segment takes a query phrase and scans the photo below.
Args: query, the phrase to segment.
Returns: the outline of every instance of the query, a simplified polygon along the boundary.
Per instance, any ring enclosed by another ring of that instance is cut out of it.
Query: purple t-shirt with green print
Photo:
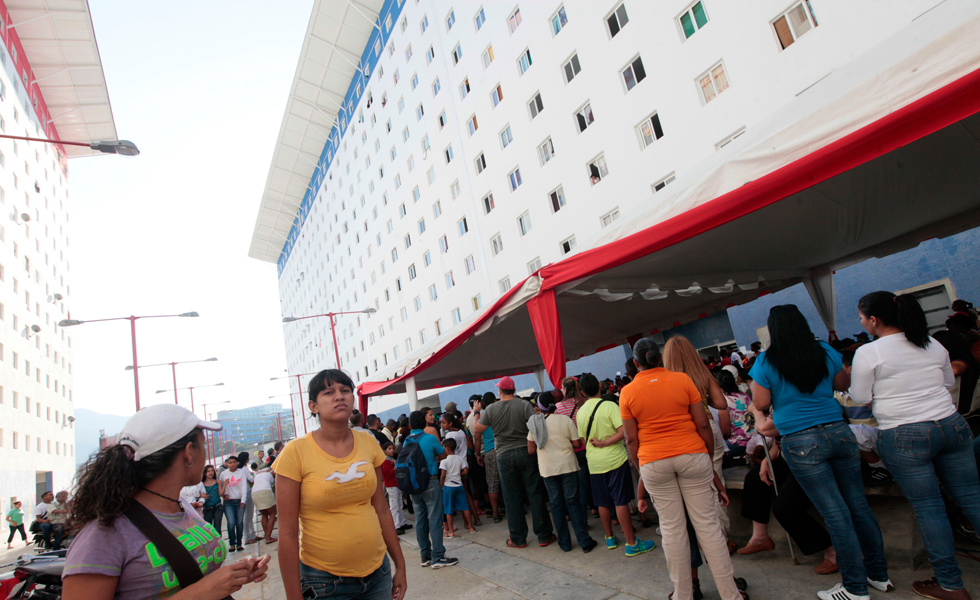
[[[165,598],[179,591],[179,585],[172,569],[153,544],[124,516],[119,516],[110,527],[101,527],[95,522],[87,523],[69,546],[63,577],[81,574],[97,574],[119,578],[115,595],[115,599],[148,600]],[[170,514],[151,511],[182,543],[197,561],[202,573],[206,574],[219,568],[227,555],[227,546],[212,526],[204,521],[187,501],[182,501],[184,512]]]

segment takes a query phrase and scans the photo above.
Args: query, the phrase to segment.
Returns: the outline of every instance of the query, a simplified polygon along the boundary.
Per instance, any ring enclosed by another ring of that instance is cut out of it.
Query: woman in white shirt
[[[955,556],[954,538],[940,490],[940,482],[975,527],[980,531],[980,482],[973,450],[973,436],[964,418],[958,413],[948,389],[955,381],[946,349],[929,336],[925,314],[915,297],[880,291],[865,295],[858,303],[861,324],[867,332],[879,339],[858,349],[853,360],[850,394],[857,404],[870,404],[880,427],[878,453],[914,508],[924,543],[935,573],[933,580],[912,582],[913,590],[924,597],[941,600],[969,598]]]

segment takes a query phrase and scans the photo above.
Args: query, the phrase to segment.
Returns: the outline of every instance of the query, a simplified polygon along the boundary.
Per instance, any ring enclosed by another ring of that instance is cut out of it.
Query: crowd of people
[[[980,452],[963,414],[973,409],[974,388],[964,396],[980,348],[977,316],[965,305],[932,337],[917,299],[878,291],[862,298],[858,308],[865,335],[830,343],[818,342],[796,305],[775,306],[768,317],[769,345],[702,358],[688,339],[672,336],[662,348],[652,337],[636,341],[624,376],[602,380],[587,372],[563,380],[561,388],[518,398],[513,378],[501,377],[495,391],[471,397],[466,413],[450,402],[440,412],[428,407],[386,422],[354,410],[354,382],[341,370],[320,371],[309,383],[308,407],[320,426],[306,436],[256,455],[230,456],[221,466],[204,465],[203,430],[219,428],[174,405],[149,406],[129,420],[115,445],[101,451],[84,469],[71,504],[45,496],[44,520],[63,513],[75,535],[65,571],[65,598],[222,598],[266,576],[268,557],[227,561],[227,555],[254,541],[278,542],[279,563],[286,599],[333,597],[402,600],[406,590],[406,561],[398,537],[413,528],[404,513],[412,513],[421,566],[439,569],[460,563],[446,554],[445,539],[479,531],[484,518],[507,522],[506,547],[523,550],[530,542],[589,553],[601,544],[635,558],[656,548],[633,524],[657,525],[676,600],[703,598],[697,570],[706,560],[721,600],[748,599],[747,582],[736,574],[732,557],[775,550],[767,525],[773,515],[804,554],[822,554],[816,573],[840,573],[841,582],[816,594],[823,600],[865,600],[870,589],[892,591],[880,526],[865,497],[865,487],[896,482],[914,510],[935,577],[911,584],[918,595],[939,600],[967,600],[943,495],[953,502],[974,531],[980,531],[980,489],[975,454]],[[747,463],[740,515],[752,522],[752,537],[740,548],[731,538],[723,465]],[[7,516],[12,538],[24,522],[18,506]],[[261,512],[262,535],[248,529],[255,509]],[[57,519],[47,527],[58,543]],[[221,537],[222,518],[227,522],[227,542]],[[177,556],[168,536],[182,543]],[[175,566],[191,558],[196,569]],[[812,506],[824,524],[806,512]]]

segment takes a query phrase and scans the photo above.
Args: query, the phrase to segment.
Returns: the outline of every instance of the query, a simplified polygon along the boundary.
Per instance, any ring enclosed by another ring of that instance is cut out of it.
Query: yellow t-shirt
[[[385,455],[373,435],[365,432],[354,431],[354,448],[348,456],[340,458],[329,455],[318,446],[311,433],[286,445],[275,462],[275,473],[301,483],[299,516],[300,530],[300,560],[308,566],[342,577],[364,577],[376,571],[382,564],[386,551],[379,520],[371,501],[379,483],[376,470],[385,460]]]

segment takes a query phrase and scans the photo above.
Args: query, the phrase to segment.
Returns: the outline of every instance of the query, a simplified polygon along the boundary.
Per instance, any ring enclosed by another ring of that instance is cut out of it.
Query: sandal
[[[506,542],[506,546],[512,548],[525,548],[527,547],[527,543],[519,544],[514,543],[509,537]]]
[[[444,533],[444,538],[454,538],[456,537],[455,534],[451,533]]]
[[[277,542],[277,538],[271,537],[270,537],[264,541],[266,542],[264,543],[269,544]]]

